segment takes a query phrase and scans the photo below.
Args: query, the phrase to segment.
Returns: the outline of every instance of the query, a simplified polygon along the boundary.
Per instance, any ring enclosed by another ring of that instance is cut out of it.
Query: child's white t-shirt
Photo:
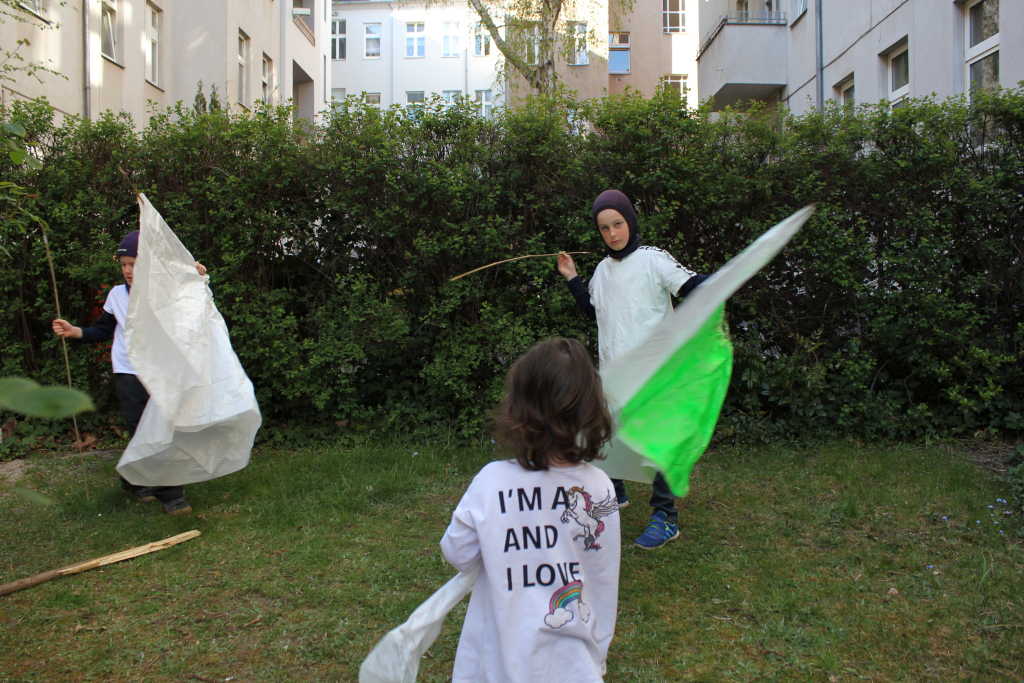
[[[607,256],[599,263],[589,284],[592,304],[596,312],[598,327],[600,363],[602,367],[620,355],[626,353],[648,337],[652,329],[672,311],[671,298],[694,273],[683,267],[666,251],[653,247],[642,246],[620,261]]]
[[[111,356],[114,373],[136,374],[129,360],[124,340],[125,325],[129,298],[128,286],[122,284],[114,287],[109,292],[104,305],[104,311],[114,316],[117,322],[114,334],[111,350]]]
[[[560,683],[596,683],[603,680],[605,663],[616,620],[620,551],[619,517],[613,485],[607,475],[591,464],[529,472],[512,460],[487,464],[476,476],[457,507],[440,545],[445,558],[456,568],[464,572],[483,562],[483,569],[474,586],[456,654],[453,683],[519,683],[556,680]]]

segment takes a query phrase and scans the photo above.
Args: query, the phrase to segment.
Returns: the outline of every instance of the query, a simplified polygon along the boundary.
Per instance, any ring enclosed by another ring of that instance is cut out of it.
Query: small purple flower
[[[947,521],[947,516],[943,516],[942,519],[945,521]]]
[[[934,565],[928,565],[927,564],[926,569],[933,569]]]

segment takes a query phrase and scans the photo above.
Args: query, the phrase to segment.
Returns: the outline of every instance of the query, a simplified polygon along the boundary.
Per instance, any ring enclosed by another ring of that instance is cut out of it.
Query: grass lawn
[[[491,450],[367,443],[364,447],[258,453],[246,471],[187,489],[194,516],[169,518],[157,504],[137,505],[116,489],[113,455],[89,455],[84,473],[80,461],[40,455],[28,462],[21,485],[48,493],[56,503],[45,508],[0,492],[0,583],[198,528],[203,536],[159,553],[52,582],[0,599],[0,681],[356,681],[359,664],[373,644],[454,573],[439,553],[438,542],[470,477],[494,455]],[[644,552],[629,545],[646,524],[648,487],[630,484],[632,507],[622,513],[624,541],[618,623],[608,662],[608,681],[1024,681],[1024,558],[1014,515],[1003,515],[1006,488],[962,453],[946,448],[874,447],[839,444],[816,449],[716,449],[696,468],[691,495],[679,503],[682,538],[657,552]],[[448,679],[466,602],[453,613],[421,668],[420,681]],[[90,499],[86,500],[82,476],[88,476]]]

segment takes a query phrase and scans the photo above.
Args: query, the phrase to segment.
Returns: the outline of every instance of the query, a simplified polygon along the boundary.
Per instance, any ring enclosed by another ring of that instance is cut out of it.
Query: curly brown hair
[[[529,470],[546,470],[554,460],[574,463],[589,462],[599,457],[602,446],[612,437],[612,423],[598,374],[583,345],[574,339],[554,338],[537,344],[514,364],[506,378],[506,395],[496,413],[494,433],[501,445],[511,450],[520,465]]]

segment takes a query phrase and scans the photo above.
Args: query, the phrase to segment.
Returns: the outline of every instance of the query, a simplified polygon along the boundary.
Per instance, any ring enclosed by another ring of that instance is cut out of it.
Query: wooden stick
[[[201,532],[197,530],[193,530],[169,538],[113,554],[57,569],[41,573],[6,584],[0,585],[0,596],[6,595],[26,589],[54,579],[86,571],[110,564],[134,558],[146,554],[158,551],[200,536]]]
[[[45,224],[39,223],[49,265],[57,315],[58,318],[62,318],[52,258],[47,237]],[[81,435],[78,428],[76,415],[72,414],[73,424],[80,457],[86,501],[89,502],[88,474],[86,469],[83,452],[83,444]],[[73,389],[68,356],[66,348],[66,341],[62,334],[61,339],[66,368],[68,387]]]
[[[546,254],[526,255],[503,260],[486,265],[475,269],[454,277],[450,278],[450,282],[460,279],[468,275],[490,267],[510,262],[528,258],[558,256],[559,254],[564,253],[571,255],[578,254],[590,254],[593,252],[557,252],[559,253]]]

